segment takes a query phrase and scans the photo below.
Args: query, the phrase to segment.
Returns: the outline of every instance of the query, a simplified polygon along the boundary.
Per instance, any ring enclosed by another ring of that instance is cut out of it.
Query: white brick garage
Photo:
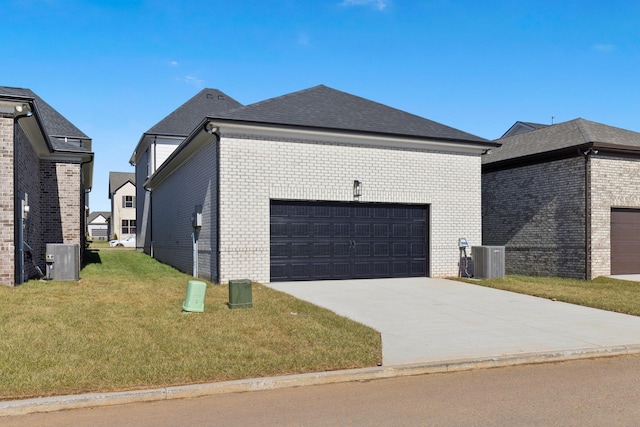
[[[474,176],[480,175],[480,155],[441,153],[428,150],[405,150],[319,143],[312,143],[226,138],[221,139],[220,192],[220,257],[221,266],[228,266],[227,275],[223,267],[221,278],[223,282],[239,277],[248,277],[261,281],[270,281],[270,200],[353,202],[353,180],[362,182],[363,190],[359,202],[427,205],[431,207],[431,233],[430,237],[431,269],[426,276],[440,277],[457,274],[458,252],[457,237],[465,237],[471,242],[481,242],[480,183]]]
[[[197,251],[199,274],[224,283],[237,278],[246,278],[262,282],[271,282],[271,249],[270,209],[274,201],[321,203],[333,202],[354,203],[353,184],[355,180],[362,182],[362,194],[356,201],[361,204],[382,204],[426,207],[429,215],[425,250],[429,257],[423,275],[435,277],[457,275],[458,254],[457,239],[465,236],[473,245],[481,242],[480,155],[496,144],[403,112],[397,120],[418,126],[426,123],[419,131],[434,136],[418,136],[412,126],[393,128],[395,110],[323,86],[278,98],[276,103],[267,101],[232,112],[229,117],[208,117],[144,185],[152,192],[152,235],[155,248],[163,247],[162,261],[174,265],[174,241],[190,242],[189,232],[170,225],[181,215],[181,224],[188,224],[188,213],[197,206],[202,206],[202,226]],[[371,121],[394,133],[346,130],[321,122],[327,111],[338,112],[342,123],[356,112],[358,121],[367,116],[357,109],[363,106],[373,114]],[[283,104],[290,108],[288,116],[268,117],[269,123],[257,123],[255,109],[259,110],[261,120],[272,111],[282,111]],[[298,125],[274,123],[276,121],[318,121],[325,126]],[[313,116],[295,114],[310,105],[314,105]],[[199,187],[202,201],[185,187]],[[323,103],[313,98],[319,90]],[[183,259],[180,269],[189,271]],[[187,256],[188,245],[180,252]],[[202,162],[205,152],[210,161]],[[341,108],[341,101],[351,104]],[[215,134],[207,135],[205,127]],[[296,103],[301,96],[305,102]]]

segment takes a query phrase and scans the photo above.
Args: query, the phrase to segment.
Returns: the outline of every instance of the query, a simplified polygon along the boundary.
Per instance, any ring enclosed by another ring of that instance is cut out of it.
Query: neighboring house
[[[579,118],[502,138],[496,141],[503,145],[482,158],[483,244],[488,245],[506,245],[506,274],[518,274],[569,277],[589,280],[602,275],[640,273],[640,133],[604,125]]]
[[[535,123],[529,122],[524,122],[518,121],[500,138],[504,138],[522,133],[528,132],[532,130],[540,129],[549,126],[549,125]]]
[[[143,184],[150,193],[150,215],[151,250],[154,257],[181,270],[222,283],[244,278],[262,282],[299,280],[425,276],[441,277],[458,275],[458,238],[465,237],[472,244],[481,244],[481,154],[499,144],[384,105],[321,85],[316,87],[200,118],[188,136]]]
[[[111,212],[90,212],[88,219],[88,234],[91,239],[96,240],[109,240],[109,224],[111,216]]]
[[[109,199],[111,199],[111,239],[122,239],[127,237],[136,235],[136,195],[135,174],[122,172],[109,172]]]
[[[91,139],[32,91],[27,89],[0,86],[0,147],[2,151],[0,173],[3,184],[0,200],[0,283],[9,286],[19,285],[30,278],[39,276],[45,269],[45,255],[47,244],[59,244],[78,245],[79,267],[86,239],[86,216],[85,209],[88,192],[92,187],[93,155],[91,148]]]
[[[137,187],[136,200],[138,232],[137,239],[137,247],[142,248],[147,253],[151,253],[150,214],[150,193],[144,189],[143,183],[169,156],[175,149],[196,127],[207,115],[214,115],[220,112],[240,107],[240,103],[218,90],[206,88],[202,90],[197,94],[143,134],[131,158],[130,163],[135,166]]]

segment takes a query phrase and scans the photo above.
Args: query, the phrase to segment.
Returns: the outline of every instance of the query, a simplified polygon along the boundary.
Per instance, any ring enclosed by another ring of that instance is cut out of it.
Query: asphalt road
[[[640,426],[640,355],[617,357],[429,375],[223,395],[203,398],[166,401],[0,418],[0,426],[273,426],[587,426]]]

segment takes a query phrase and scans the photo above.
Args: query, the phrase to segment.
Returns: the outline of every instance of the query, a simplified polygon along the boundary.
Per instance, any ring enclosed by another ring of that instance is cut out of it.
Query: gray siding
[[[151,254],[151,231],[150,214],[149,210],[150,206],[150,193],[145,189],[143,184],[148,176],[149,151],[147,150],[136,164],[135,168],[136,194],[136,214],[137,240],[136,245],[138,249],[142,249],[146,254]]]
[[[171,265],[187,273],[193,272],[193,254],[191,216],[197,206],[202,206],[203,221],[198,238],[198,276],[212,280],[217,280],[217,203],[216,199],[217,185],[217,144],[211,142],[172,174],[154,190],[152,200],[153,224],[152,232],[154,257],[160,261]]]

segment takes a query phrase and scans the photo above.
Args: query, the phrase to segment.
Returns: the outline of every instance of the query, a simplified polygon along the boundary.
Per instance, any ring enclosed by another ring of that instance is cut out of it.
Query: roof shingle
[[[495,140],[503,145],[498,148],[492,149],[491,155],[483,156],[483,164],[488,164],[545,153],[581,146],[586,144],[614,146],[631,148],[640,150],[640,133],[606,125],[580,118],[503,138]]]
[[[489,142],[485,139],[433,121],[372,101],[327,87],[323,85],[314,87],[224,112],[210,117],[250,122],[352,131],[359,131],[376,133],[462,141]]]
[[[237,108],[243,106],[238,102],[217,89],[206,88],[202,90],[147,131],[146,134],[156,135],[179,136],[184,137],[188,136],[199,123],[208,115],[215,115],[225,111]]]

